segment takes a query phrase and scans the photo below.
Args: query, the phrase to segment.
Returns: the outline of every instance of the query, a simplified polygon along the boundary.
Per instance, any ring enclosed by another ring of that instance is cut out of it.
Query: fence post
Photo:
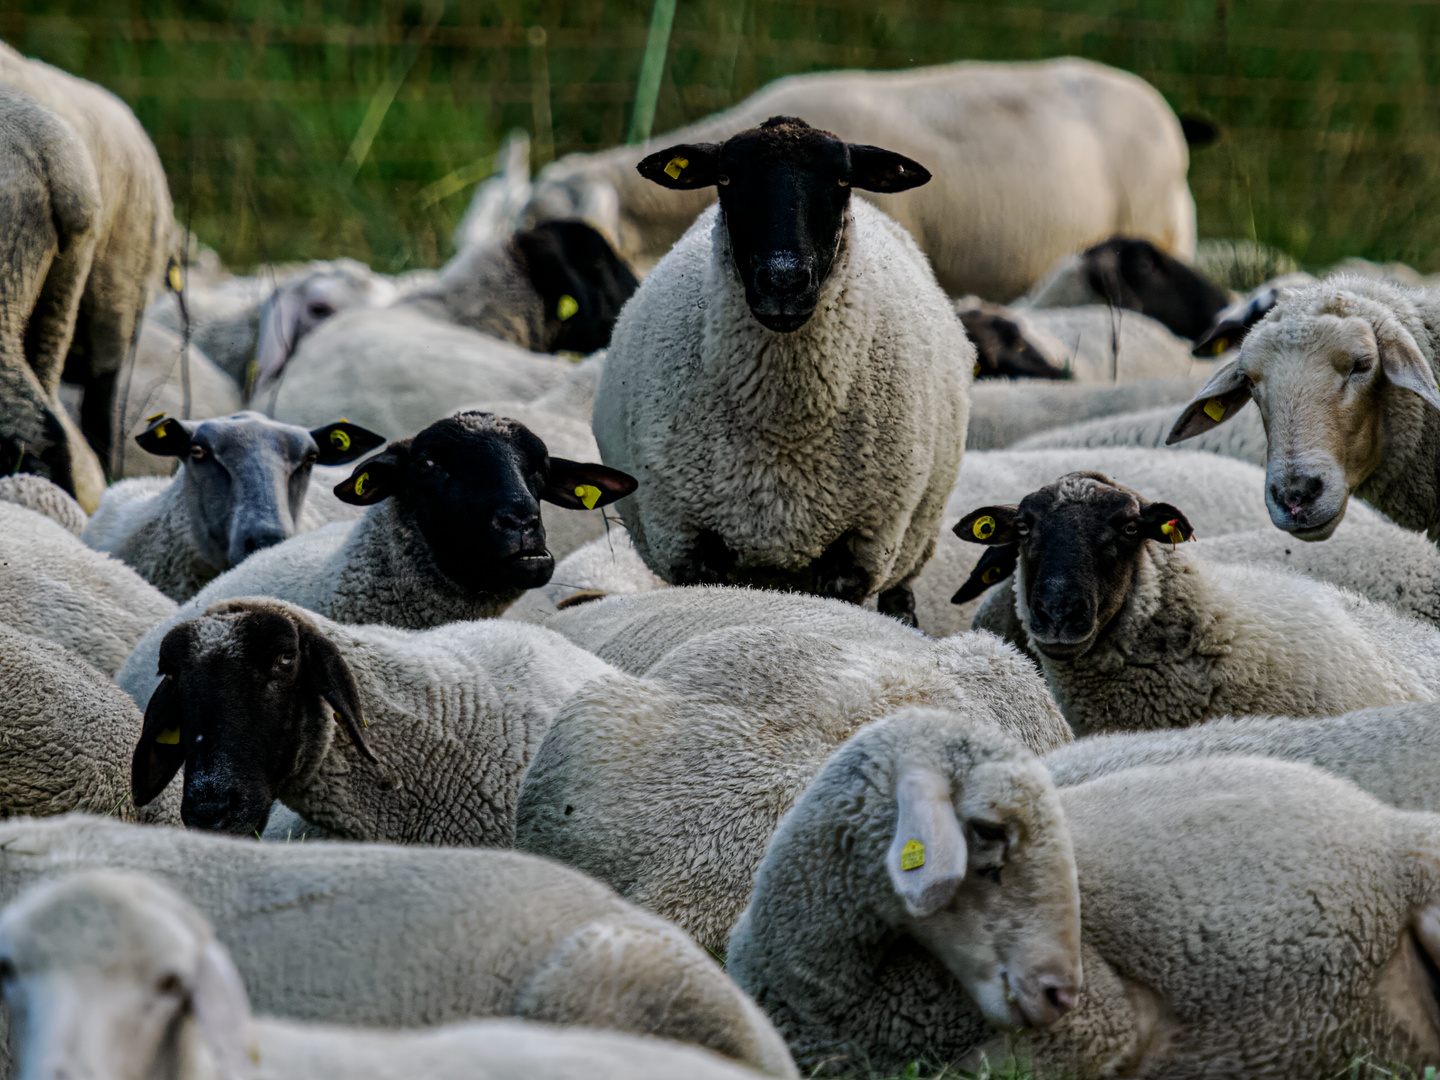
[[[634,106],[627,142],[631,144],[644,143],[651,135],[677,0],[655,0],[645,51],[638,81]]]

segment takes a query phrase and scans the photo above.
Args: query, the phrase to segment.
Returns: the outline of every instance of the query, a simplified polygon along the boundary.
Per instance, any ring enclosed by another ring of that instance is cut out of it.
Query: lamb
[[[50,518],[77,537],[81,535],[88,522],[87,514],[64,489],[48,480],[30,473],[18,473],[0,478],[0,500],[25,507]]]
[[[986,1021],[1008,1028],[1042,1028],[1064,1016],[1080,991],[1080,909],[1074,857],[1059,795],[1035,757],[970,714],[911,707],[865,727],[831,756],[780,823],[764,854],[749,903],[729,939],[726,967],[773,1020],[808,1076],[818,1071],[849,1073],[859,1066],[880,1075],[904,1073],[912,1061],[950,1063],[990,1035]]]
[[[633,627],[648,613],[647,632],[670,630],[673,645],[641,675],[617,674],[593,681],[560,708],[523,781],[516,821],[516,847],[568,863],[614,885],[624,896],[675,922],[710,950],[720,951],[748,896],[765,847],[780,817],[841,743],[867,724],[911,704],[956,710],[1041,752],[1070,740],[1069,732],[1030,662],[988,634],[969,634],[933,643],[882,617],[857,610],[847,633],[825,633],[824,623],[844,620],[844,608],[807,626],[805,617],[817,607],[841,603],[814,599],[804,605],[769,604],[743,592],[726,599],[723,589],[689,587],[603,600],[562,612],[552,626],[588,615],[606,619],[605,606],[622,604]],[[715,607],[709,632],[685,626]],[[878,644],[887,630],[870,624],[888,622],[898,642]],[[631,651],[618,636],[599,652]],[[767,607],[783,617],[764,618]]]
[[[1072,838],[1082,908],[1084,984],[1074,1009],[1051,1029],[1030,1034],[1037,1076],[1074,1078],[1242,1076],[1259,1080],[1342,1075],[1364,1059],[1419,1072],[1440,1058],[1440,1030],[1430,973],[1440,958],[1440,880],[1433,855],[1440,840],[1440,817],[1389,809],[1350,784],[1307,765],[1252,758],[1214,758],[1125,771],[1060,791]]]
[[[1014,450],[1036,450],[1074,447],[1129,446],[1163,448],[1176,418],[1176,408],[1172,403],[1158,407],[1107,416],[1032,434],[1012,444]],[[1247,411],[1233,423],[1207,431],[1185,443],[1184,448],[1238,459],[1262,467],[1266,464],[1267,450],[1266,433],[1258,411]]]
[[[1058,257],[1118,233],[1147,238],[1179,258],[1190,258],[1195,248],[1195,208],[1185,180],[1189,156],[1180,123],[1154,88],[1133,75],[1085,60],[1066,58],[1033,63],[962,63],[892,72],[842,71],[790,76],[772,83],[736,106],[646,144],[565,157],[541,171],[524,219],[580,216],[613,206],[607,226],[624,256],[637,266],[654,264],[714,198],[705,188],[681,198],[661,198],[634,175],[635,164],[662,147],[682,142],[722,141],[777,114],[803,117],[851,142],[884,145],[935,167],[938,182],[906,198],[873,198],[921,243],[945,291],[1005,302],[1024,292]]]
[[[1440,451],[1440,392],[1437,388],[1435,323],[1440,319],[1440,302],[1433,291],[1407,287],[1377,278],[1341,275],[1286,293],[1244,339],[1238,356],[1224,364],[1182,411],[1166,442],[1174,444],[1233,419],[1253,398],[1268,432],[1265,494],[1274,525],[1304,541],[1325,540],[1345,516],[1352,493],[1402,526],[1440,540],[1440,494],[1435,479]]]
[[[146,806],[185,766],[183,820],[187,826],[247,836],[262,832],[276,798],[328,833],[341,839],[506,847],[513,840],[515,807],[522,777],[559,707],[587,681],[614,673],[610,666],[550,630],[495,620],[458,622],[420,632],[377,626],[342,626],[290,604],[256,598],[222,602],[170,630],[162,640],[158,668],[163,679],[150,700],[132,758],[135,805]],[[342,723],[349,741],[337,736]]]
[[[255,552],[289,539],[302,529],[303,512],[314,464],[330,466],[351,462],[383,444],[383,437],[344,420],[310,431],[273,421],[251,411],[196,422],[156,414],[136,441],[141,449],[159,458],[180,459],[179,474],[168,481],[128,480],[110,487],[82,536],[87,545],[121,559],[177,603],[185,602],[219,574],[241,563]]]
[[[572,552],[557,564],[551,581],[544,586],[528,591],[501,618],[545,625],[561,610],[607,596],[644,592],[670,587],[649,570],[636,552],[626,530],[617,523],[610,526],[607,534],[590,541]]]
[[[680,144],[646,158],[639,167],[645,177],[671,188],[721,187],[719,209],[707,211],[651,274],[621,314],[602,374],[593,427],[604,461],[639,477],[640,491],[618,507],[637,550],[653,571],[671,584],[758,584],[859,601],[876,594],[880,610],[914,622],[909,583],[930,554],[941,511],[962,455],[974,351],[918,248],[899,226],[867,203],[849,200],[851,187],[896,193],[922,185],[930,175],[914,161],[878,148],[848,144],[793,117],[776,117],[721,144]]]
[[[512,1017],[651,1035],[699,1044],[776,1076],[796,1075],[787,1050],[763,1015],[706,954],[675,927],[621,900],[612,890],[566,867],[516,852],[347,843],[269,844],[184,830],[133,826],[80,815],[0,822],[0,902],[8,902],[38,881],[98,870],[141,872],[195,904],[231,955],[256,1010],[288,1019],[392,1028],[426,1026],[479,1017]]]
[[[24,1067],[21,1075],[164,1075],[177,1080],[255,1076],[270,1080],[383,1080],[416,1075],[438,1080],[664,1080],[683,1075],[708,1080],[743,1080],[756,1074],[700,1049],[648,1038],[511,1020],[475,1021],[428,1030],[388,1031],[316,1026],[251,1015],[249,1000],[233,961],[202,914],[172,891],[141,875],[93,871],[37,886],[0,913],[0,961],[13,976],[8,992],[16,1020],[15,1044]]]
[[[180,824],[178,792],[165,791],[144,814],[138,814],[129,794],[129,755],[141,732],[142,718],[134,703],[98,670],[64,647],[0,623],[0,818],[22,815],[46,816],[76,811],[113,816],[126,821],[143,820]]]
[[[968,450],[1004,449],[1033,433],[1093,419],[1161,405],[1182,406],[1204,382],[1199,378],[1174,376],[1117,384],[1026,380],[977,382],[970,389],[971,411],[966,444]]]
[[[1348,780],[1372,796],[1397,809],[1440,812],[1440,784],[1434,768],[1440,749],[1440,710],[1433,704],[1407,703],[1360,710],[1332,718],[1225,717],[1182,729],[1095,735],[1058,748],[1045,756],[1044,761],[1057,785],[1069,787],[1131,768],[1223,755],[1258,756],[1305,762]]]
[[[521,424],[485,413],[467,412],[440,421],[359,464],[335,493],[343,502],[369,508],[359,521],[329,525],[268,548],[214,579],[166,621],[144,636],[115,679],[143,707],[158,683],[155,673],[161,641],[172,626],[197,616],[222,599],[260,595],[288,601],[342,624],[378,623],[418,630],[448,622],[498,616],[526,590],[549,582],[554,568],[540,514],[540,499],[570,509],[603,507],[633,490],[635,480],[613,469],[549,456],[543,443]]]
[[[175,603],[118,560],[91,549],[61,525],[46,516],[10,502],[0,501],[0,616],[16,630],[47,639],[68,648],[108,676],[115,674],[147,630],[176,612]]]
[[[1218,563],[1176,546],[1194,535],[1190,521],[1172,504],[1148,500],[1101,474],[1076,471],[1030,494],[1016,505],[985,506],[969,513],[955,527],[956,534],[991,548],[957,598],[984,590],[984,567],[1006,575],[1017,568],[1014,611],[1058,704],[1077,733],[1182,726],[1230,712],[1329,717],[1363,707],[1409,701],[1435,701],[1440,687],[1440,632],[1351,593],[1276,568]]]

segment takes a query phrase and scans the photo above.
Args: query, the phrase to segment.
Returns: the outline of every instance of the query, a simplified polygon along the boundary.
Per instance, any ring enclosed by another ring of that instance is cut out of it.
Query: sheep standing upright
[[[930,174],[912,160],[876,147],[848,144],[793,117],[776,117],[723,143],[682,144],[649,156],[637,168],[660,185],[683,190],[719,185],[719,209],[706,212],[650,275],[620,315],[595,400],[594,431],[605,462],[640,478],[641,490],[619,507],[639,553],[658,575],[674,584],[751,584],[815,593],[858,603],[878,592],[880,610],[914,621],[909,582],[928,558],[963,451],[974,350],[915,241],[881,211],[849,197],[853,188],[895,193],[925,184]]]

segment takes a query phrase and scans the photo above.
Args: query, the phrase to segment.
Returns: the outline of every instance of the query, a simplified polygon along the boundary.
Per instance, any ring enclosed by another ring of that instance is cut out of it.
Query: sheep
[[[989,1036],[986,1020],[1008,1028],[1048,1026],[1068,1012],[1080,989],[1080,907],[1074,858],[1059,796],[1040,762],[1011,740],[996,734],[975,713],[911,707],[863,728],[831,756],[781,821],[767,847],[747,907],[729,937],[726,969],[771,1017],[807,1074],[868,1069],[879,1075],[900,1074],[914,1061],[950,1063]]]
[[[224,599],[261,595],[294,603],[323,617],[345,624],[378,623],[412,629],[499,615],[526,591],[551,580],[554,559],[546,550],[539,500],[573,509],[603,507],[633,490],[635,480],[613,469],[549,456],[543,443],[518,422],[469,411],[448,418],[360,463],[334,493],[344,502],[369,508],[358,522],[331,524],[261,551],[215,579],[139,641],[115,679],[142,706],[158,684],[155,672],[161,641],[171,627]]]
[[[935,167],[937,182],[907,198],[869,197],[921,243],[945,291],[1005,302],[1024,292],[1058,257],[1118,233],[1146,237],[1181,259],[1193,255],[1196,231],[1194,203],[1185,181],[1188,154],[1181,125],[1155,89],[1134,75],[1081,59],[1065,58],[1032,63],[960,63],[894,72],[842,71],[790,76],[770,84],[735,107],[645,144],[562,158],[541,171],[524,220],[577,216],[613,207],[607,227],[623,255],[637,266],[654,264],[714,198],[703,188],[682,197],[661,197],[637,178],[633,170],[644,157],[674,143],[722,141],[775,115],[801,116],[847,141],[883,145]]]
[[[955,309],[976,351],[975,380],[1001,378],[1069,379],[1073,375],[1066,364],[1052,362],[1051,356],[1059,356],[1063,349],[1062,343],[1048,335],[1037,335],[1032,328],[1022,326],[1022,321],[1011,309],[970,295],[954,302]],[[1038,346],[1034,339],[1041,336],[1045,339]],[[1048,350],[1039,346],[1049,345]]]
[[[1360,710],[1332,718],[1224,717],[1183,729],[1096,735],[1060,747],[1044,756],[1045,764],[1057,784],[1065,788],[1135,767],[1225,755],[1259,756],[1305,762],[1348,780],[1377,799],[1398,809],[1440,812],[1440,782],[1434,769],[1440,747],[1440,711],[1434,704],[1408,703]]]
[[[957,522],[955,534],[991,549],[956,597],[962,600],[985,588],[982,566],[1005,574],[1017,569],[1014,611],[1059,706],[1076,733],[1183,726],[1227,713],[1272,713],[1299,716],[1331,716],[1362,707],[1408,701],[1435,701],[1440,690],[1440,632],[1346,591],[1273,567],[1218,563],[1176,546],[1194,535],[1190,522],[1174,504],[1150,501],[1100,473],[1074,472],[1026,496],[1018,505],[981,506]]]
[[[1244,292],[1256,289],[1271,279],[1298,272],[1300,267],[1294,258],[1279,248],[1247,239],[1235,238],[1208,238],[1198,241],[1193,264],[1199,273],[1225,287]]]
[[[592,422],[594,401],[603,369],[606,350],[598,350],[568,370],[561,381],[533,399],[530,404],[547,412],[581,421],[588,426]]]
[[[1182,411],[1167,439],[1167,445],[1183,441],[1234,418],[1253,398],[1268,433],[1265,495],[1274,525],[1302,540],[1326,540],[1345,516],[1351,494],[1366,501],[1400,525],[1440,541],[1440,493],[1433,478],[1440,439],[1440,395],[1436,385],[1436,336],[1430,327],[1440,315],[1440,303],[1432,292],[1373,278],[1343,275],[1287,292],[1244,339],[1238,356],[1224,364]]]
[[[508,1017],[602,1028],[696,1043],[776,1076],[797,1075],[782,1041],[760,1011],[699,947],[673,926],[620,899],[613,890],[561,865],[513,851],[345,843],[270,844],[185,830],[133,826],[81,815],[0,822],[0,902],[7,903],[38,881],[98,870],[141,872],[197,906],[235,962],[252,1005],[261,1012],[294,1020],[397,1028],[426,1026],[473,1018]]]
[[[645,592],[669,587],[664,581],[652,573],[635,550],[626,530],[617,523],[611,525],[607,533],[573,551],[557,564],[551,581],[542,587],[528,591],[503,614],[501,618],[545,625],[561,610],[607,596]]]
[[[15,629],[56,642],[77,654],[109,677],[115,674],[147,630],[176,612],[176,604],[118,560],[91,549],[54,520],[12,502],[0,501],[0,617]]]
[[[1128,446],[1163,448],[1176,416],[1176,406],[1168,404],[1149,409],[1106,416],[1029,435],[1013,444],[1014,450],[1037,450],[1075,447]],[[1267,452],[1265,428],[1257,411],[1248,411],[1233,423],[1207,431],[1184,444],[1184,449],[1212,453],[1245,461],[1264,468]]]
[[[970,388],[971,408],[966,444],[967,450],[1004,449],[1033,433],[1110,415],[1162,405],[1182,406],[1204,382],[1201,378],[1175,376],[1166,378],[1149,378],[1121,384],[1026,380],[977,382]]]
[[[48,480],[30,473],[18,473],[0,478],[0,500],[25,507],[50,518],[78,538],[88,523],[88,515],[64,489]]]
[[[612,667],[550,630],[495,620],[467,621],[416,632],[377,626],[342,626],[290,604],[255,598],[222,602],[169,630],[162,641],[158,665],[162,680],[151,698],[134,752],[133,797],[143,807],[185,766],[183,820],[188,827],[246,835],[261,833],[277,798],[330,835],[353,840],[508,847],[521,778],[559,706],[585,682],[613,673]],[[342,723],[349,743],[335,734]]]
[[[558,711],[524,778],[516,818],[515,847],[563,861],[614,885],[624,896],[677,923],[705,947],[719,952],[750,891],[754,873],[777,821],[837,747],[862,727],[909,704],[958,710],[1040,752],[1070,740],[1070,734],[1031,663],[988,634],[968,634],[937,643],[912,634],[886,646],[879,638],[908,632],[891,621],[891,630],[864,625],[884,618],[857,610],[847,633],[825,633],[825,612],[809,627],[806,608],[840,602],[812,599],[810,605],[768,605],[741,592],[727,604],[720,588],[688,587],[598,601],[562,612],[552,626],[624,601],[634,627],[649,613],[645,631],[670,630],[674,645],[640,675],[618,673],[589,683]],[[704,632],[683,616],[710,615],[715,629]],[[765,619],[767,606],[782,616]]]
[[[680,144],[645,158],[639,168],[649,180],[680,189],[720,185],[720,207],[707,211],[651,274],[621,314],[601,377],[593,425],[603,460],[640,478],[640,491],[618,507],[637,550],[653,571],[672,584],[761,584],[832,596],[858,603],[875,594],[881,611],[913,620],[909,583],[929,555],[945,495],[954,481],[963,449],[974,350],[913,240],[879,210],[849,198],[851,187],[898,192],[923,184],[930,175],[914,161],[878,148],[850,145],[793,117],[776,117],[721,144]]]
[[[178,475],[167,481],[128,480],[110,487],[82,536],[87,545],[123,560],[178,604],[185,602],[219,574],[241,563],[254,552],[284,541],[301,531],[312,466],[350,463],[384,443],[383,437],[344,420],[311,431],[272,421],[253,411],[194,422],[156,414],[136,441],[147,454],[181,461]]]
[[[146,811],[138,814],[129,793],[129,758],[144,721],[132,700],[94,667],[64,647],[0,623],[0,818],[22,815],[46,816],[78,811],[113,816],[126,821],[144,820],[179,825],[179,792],[167,789]]]
[[[35,369],[46,392],[57,393],[62,363],[68,380],[84,387],[80,426],[94,447],[111,446],[111,418],[117,379],[132,343],[137,323],[164,268],[173,216],[165,175],[155,149],[132,111],[107,90],[0,45],[0,79],[8,88],[7,99],[24,94],[69,126],[71,138],[78,137],[82,156],[65,152],[46,173],[58,184],[49,205],[13,206],[11,258],[24,257],[28,264],[7,271],[31,278],[31,284],[15,292],[16,278],[5,286],[6,323],[38,345],[46,358]],[[38,145],[27,167],[10,158],[5,173],[22,173],[37,161],[52,164],[46,146]],[[89,159],[88,179],[82,184],[71,184],[85,157]],[[43,326],[26,326],[35,311],[44,312]],[[95,505],[87,496],[77,499],[89,512]],[[20,183],[31,191],[28,175]]]
[[[1440,1033],[1431,974],[1440,958],[1440,879],[1435,864],[1440,818],[1388,808],[1339,778],[1297,763],[1234,756],[1131,769],[1059,792],[1073,845],[1082,908],[1084,984],[1073,1010],[1051,1029],[1028,1034],[1038,1077],[1244,1077],[1264,1080],[1343,1075],[1364,1058],[1416,1071],[1440,1058]]]

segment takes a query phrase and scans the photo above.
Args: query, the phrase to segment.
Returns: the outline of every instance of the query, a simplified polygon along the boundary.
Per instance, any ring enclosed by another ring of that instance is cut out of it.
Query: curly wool
[[[1100,447],[1125,446],[1163,448],[1181,408],[1169,404],[1154,408],[1099,418],[1030,435],[1014,444],[1015,450],[1036,450],[1072,447]],[[1236,458],[1264,468],[1267,458],[1267,437],[1259,410],[1245,408],[1230,421],[1185,441],[1182,448]]]
[[[978,381],[971,387],[971,411],[966,443],[967,451],[1005,449],[1034,434],[1094,419],[1165,405],[1178,412],[1205,383],[1205,377],[1150,378],[1122,384],[1069,382],[1031,379]]]
[[[44,478],[30,473],[17,473],[0,478],[0,500],[17,504],[47,516],[76,536],[81,536],[88,520],[86,513],[64,489]]]
[[[640,479],[638,492],[618,504],[637,551],[658,575],[671,583],[694,556],[698,535],[713,531],[736,558],[737,571],[801,573],[842,535],[875,593],[911,578],[929,556],[943,507],[963,452],[974,350],[914,241],[895,222],[863,201],[852,201],[840,245],[813,317],[795,333],[773,334],[751,315],[717,207],[702,214],[626,305],[615,329],[595,403],[594,431],[605,462]]]

